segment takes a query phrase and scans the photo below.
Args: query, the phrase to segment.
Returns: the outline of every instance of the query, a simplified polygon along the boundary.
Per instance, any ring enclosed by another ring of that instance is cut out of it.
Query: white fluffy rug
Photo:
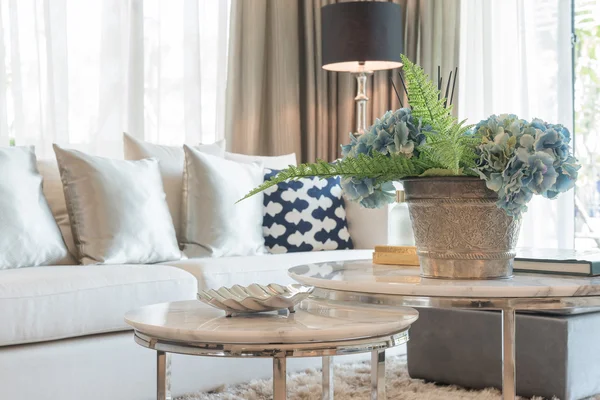
[[[485,400],[501,400],[501,393],[493,388],[480,391],[471,391],[453,386],[443,386],[412,379],[408,376],[405,356],[389,357],[386,363],[387,400],[466,400],[470,399]],[[370,363],[335,364],[335,400],[349,400],[370,399]],[[267,400],[272,399],[272,380],[256,380],[245,384],[229,387],[224,387],[212,393],[200,393],[187,395],[177,398],[177,400]],[[320,399],[321,393],[321,374],[319,369],[308,369],[303,372],[289,375],[287,379],[288,400],[311,400]],[[539,400],[542,398],[533,398]]]

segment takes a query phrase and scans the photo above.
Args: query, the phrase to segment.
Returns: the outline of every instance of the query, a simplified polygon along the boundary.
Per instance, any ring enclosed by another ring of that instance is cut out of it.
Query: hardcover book
[[[375,250],[373,254],[373,263],[377,264],[392,265],[419,266],[419,260],[416,251],[416,247],[412,246],[375,246]]]
[[[580,276],[600,276],[600,250],[584,250],[586,251],[568,249],[518,248],[514,266],[514,271],[521,272],[558,274]]]

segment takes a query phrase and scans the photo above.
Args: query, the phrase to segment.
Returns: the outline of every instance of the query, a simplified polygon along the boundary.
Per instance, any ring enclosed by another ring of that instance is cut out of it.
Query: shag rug
[[[468,390],[454,386],[439,385],[410,378],[407,371],[406,362],[406,356],[389,357],[386,361],[386,368],[387,400],[466,400],[470,399],[485,400],[501,400],[501,392],[495,389],[475,390]],[[370,399],[370,362],[347,364],[335,364],[334,400],[365,400]],[[268,380],[256,380],[240,385],[222,387],[212,393],[200,393],[185,395],[175,400],[272,400],[272,380]],[[321,398],[321,371],[317,369],[308,369],[302,372],[287,375],[288,400],[313,400]],[[542,400],[541,396],[531,399]],[[600,400],[599,396],[592,400]]]

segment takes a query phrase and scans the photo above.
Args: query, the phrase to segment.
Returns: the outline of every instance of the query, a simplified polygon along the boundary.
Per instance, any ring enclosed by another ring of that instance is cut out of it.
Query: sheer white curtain
[[[571,19],[570,0],[461,0],[461,33],[459,78],[461,86],[459,98],[459,113],[462,118],[468,118],[472,124],[493,114],[512,113],[529,120],[537,117],[553,123],[561,123],[571,131],[573,127],[571,29]],[[519,246],[572,248],[574,244],[574,203],[573,190],[552,201],[535,197],[523,219],[523,224]]]
[[[0,8],[0,147],[12,141],[18,145],[35,145],[38,157],[52,157],[51,146],[53,142],[103,155],[117,156],[121,154],[121,132],[126,131],[140,138],[163,144],[208,143],[224,137],[224,105],[229,3],[225,0],[1,0]]]

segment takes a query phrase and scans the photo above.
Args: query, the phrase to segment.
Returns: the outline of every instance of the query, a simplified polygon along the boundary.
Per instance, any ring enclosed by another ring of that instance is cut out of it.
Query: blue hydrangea
[[[423,126],[420,119],[414,118],[410,108],[402,108],[393,112],[389,110],[379,119],[361,136],[350,135],[350,143],[342,146],[342,157],[356,157],[361,154],[372,155],[375,151],[386,155],[401,154],[409,158],[419,155],[418,146],[424,144],[426,138],[423,132],[431,130],[430,126]],[[366,208],[379,208],[394,201],[395,197],[395,190],[392,183],[377,184],[371,179],[361,179],[349,178],[341,180],[341,185],[348,198],[359,203]]]
[[[567,191],[574,186],[580,166],[576,158],[571,153],[570,144],[571,136],[565,126],[550,124],[538,119],[529,122],[511,114],[494,115],[478,123],[473,129],[473,134],[481,136],[481,142],[476,151],[479,157],[475,170],[486,183],[488,188],[497,192],[499,197],[498,205],[510,215],[518,217],[527,209],[527,204],[534,194],[553,199],[560,193]]]

